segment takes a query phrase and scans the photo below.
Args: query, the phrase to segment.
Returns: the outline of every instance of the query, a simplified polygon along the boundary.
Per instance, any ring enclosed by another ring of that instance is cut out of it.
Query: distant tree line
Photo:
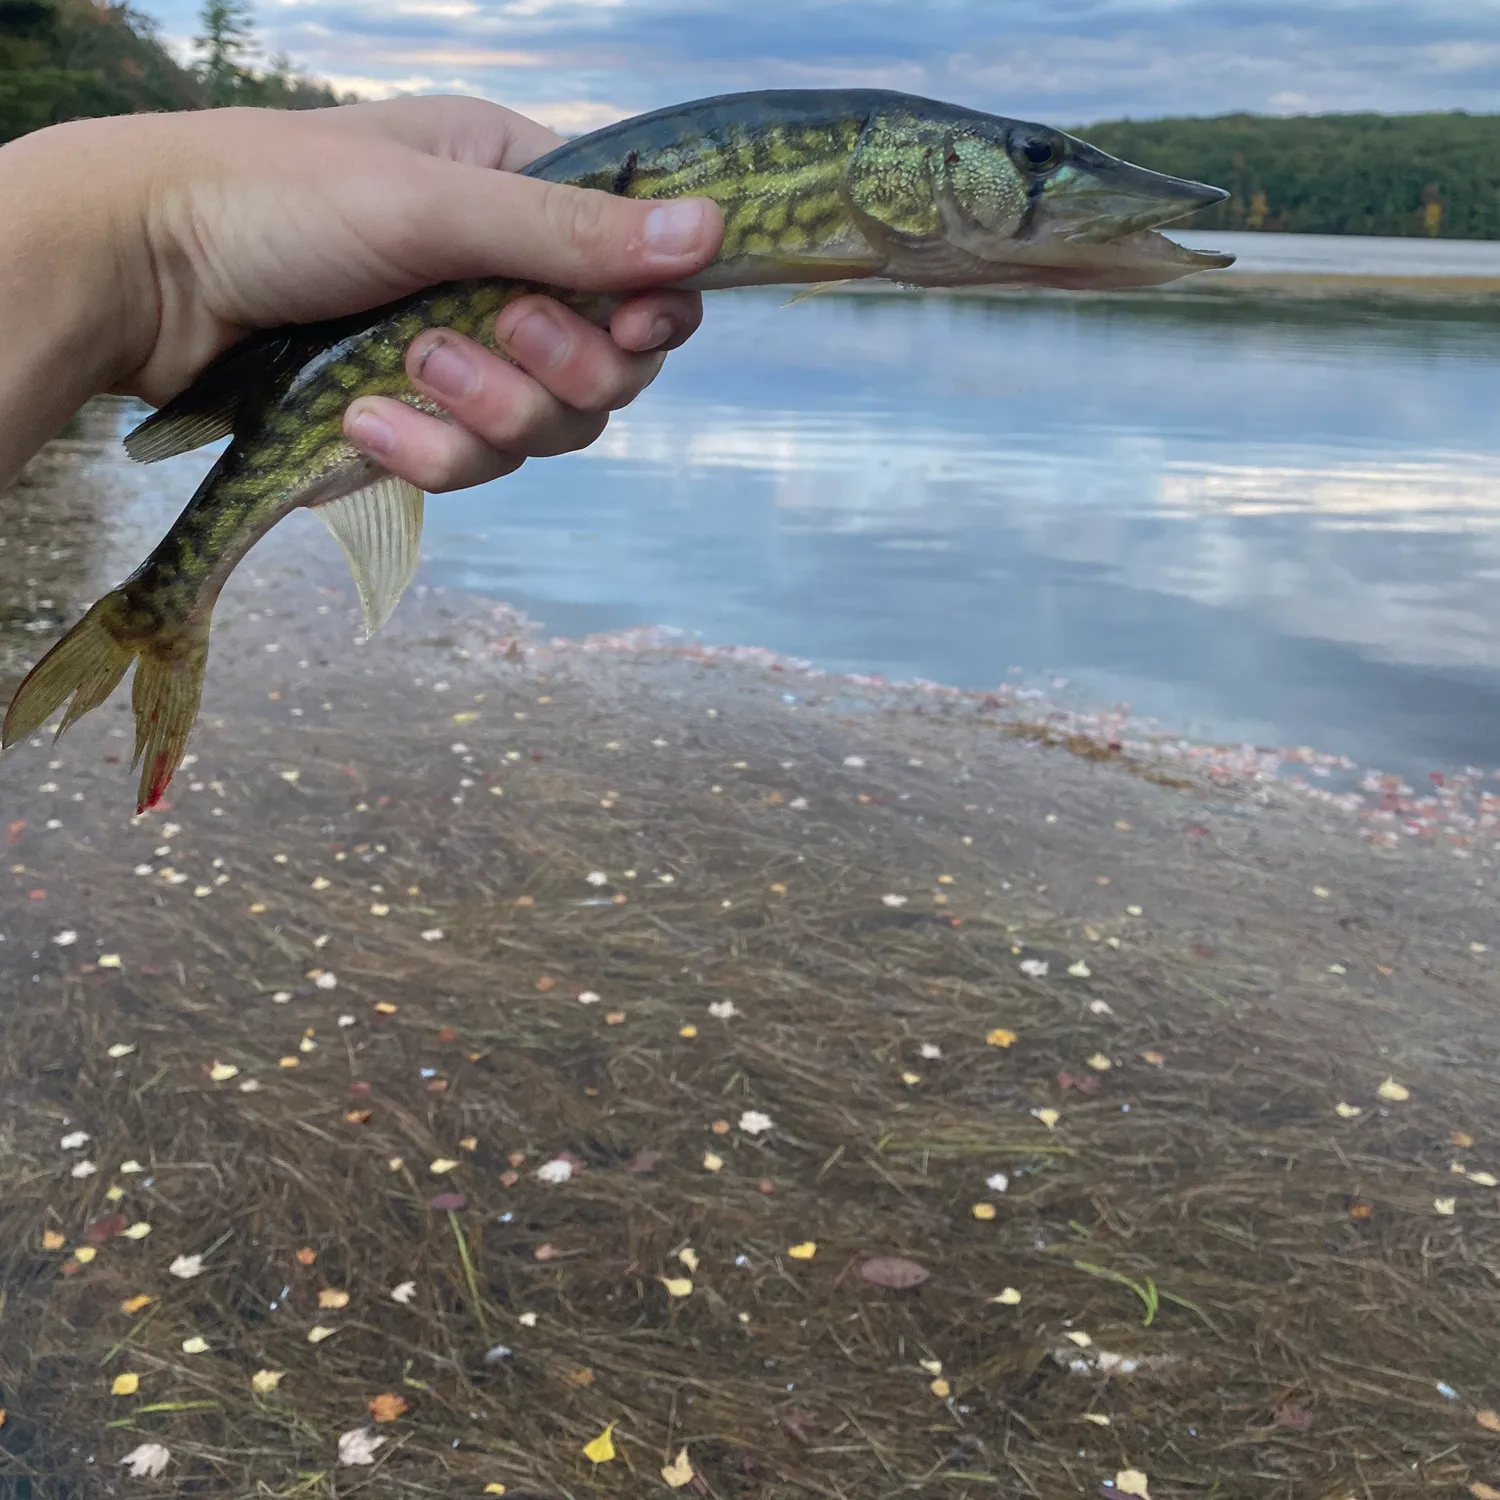
[[[0,143],[47,125],[72,119],[143,112],[184,110],[234,104],[289,108],[322,107],[346,101],[327,85],[302,76],[285,56],[275,55],[256,65],[260,50],[246,0],[206,0],[195,61],[181,65],[160,39],[156,22],[129,4],[102,0],[0,0]]]
[[[1077,132],[1103,149],[1147,167],[1227,187],[1232,197],[1196,219],[1202,227],[1291,232],[1500,239],[1500,116],[1456,112],[1408,115],[1352,114],[1282,117],[1249,115],[1101,122]],[[125,0],[0,0],[0,142],[68,118],[242,104],[289,108],[320,107],[345,102],[329,85],[301,75],[283,55],[262,62],[248,0],[205,0],[193,62],[180,64],[160,39],[156,23]]]
[[[1081,129],[1078,134],[1105,150],[1147,167],[1221,186],[1233,196],[1197,217],[1194,224],[1212,228],[1312,233],[1500,239],[1500,116],[1455,112],[1406,115],[1350,114],[1283,117],[1249,115],[1106,122]]]

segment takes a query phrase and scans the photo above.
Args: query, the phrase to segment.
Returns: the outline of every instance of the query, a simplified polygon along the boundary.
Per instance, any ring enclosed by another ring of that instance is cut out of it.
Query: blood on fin
[[[141,765],[137,812],[147,811],[158,803],[184,755],[199,710],[208,652],[208,628],[206,620],[201,629],[194,627],[177,632],[164,651],[160,645],[140,653],[131,698],[137,728],[133,765]]]
[[[105,595],[28,673],[8,707],[0,733],[0,748],[7,748],[37,730],[60,708],[67,704],[57,735],[109,698],[133,662],[138,660],[132,696],[136,725],[135,765],[144,761],[140,783],[138,812],[156,805],[181,760],[198,711],[208,650],[208,619],[145,639],[132,639],[118,626],[127,605],[121,590]]]

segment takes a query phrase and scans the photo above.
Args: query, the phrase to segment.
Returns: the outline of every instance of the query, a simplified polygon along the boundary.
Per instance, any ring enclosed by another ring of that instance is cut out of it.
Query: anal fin
[[[373,635],[390,617],[415,572],[418,563],[424,504],[423,491],[396,476],[384,475],[375,482],[352,493],[312,507],[342,547],[350,566],[362,606],[367,637]]]

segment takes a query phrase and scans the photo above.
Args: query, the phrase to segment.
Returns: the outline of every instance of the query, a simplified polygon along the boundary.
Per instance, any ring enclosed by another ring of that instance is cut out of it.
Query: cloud
[[[361,80],[363,92],[416,92],[465,86],[574,130],[663,104],[744,88],[878,85],[942,97],[997,112],[1073,126],[1105,117],[1257,111],[1491,109],[1500,87],[1500,0],[1427,0],[1420,6],[1372,0],[924,0],[757,0],[437,0],[262,0],[259,15],[268,50],[284,49],[315,74]],[[195,29],[191,0],[158,0],[166,31],[185,36]]]
[[[541,123],[558,132],[566,135],[579,134],[598,129],[627,117],[632,111],[624,106],[592,100],[537,101],[530,109],[530,114]]]

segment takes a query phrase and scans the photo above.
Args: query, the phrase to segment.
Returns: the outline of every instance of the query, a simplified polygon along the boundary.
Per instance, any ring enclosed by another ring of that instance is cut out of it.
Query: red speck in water
[[[1073,1088],[1083,1094],[1091,1096],[1100,1093],[1101,1081],[1095,1074],[1077,1075],[1062,1071],[1057,1074],[1058,1085],[1064,1089]]]
[[[85,1242],[95,1244],[102,1243],[122,1233],[129,1223],[123,1214],[114,1213],[93,1221],[85,1228],[83,1235]]]

